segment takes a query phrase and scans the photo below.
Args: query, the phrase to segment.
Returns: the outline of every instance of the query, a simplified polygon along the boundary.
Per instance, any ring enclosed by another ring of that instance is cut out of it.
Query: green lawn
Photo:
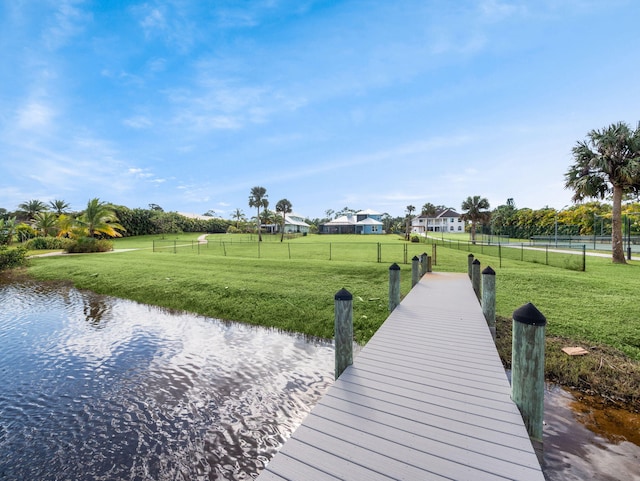
[[[425,251],[431,253],[431,245],[404,243],[396,236],[305,236],[280,243],[277,236],[266,236],[260,247],[246,235],[210,235],[208,245],[197,245],[197,234],[117,239],[115,249],[142,249],[136,251],[91,255],[52,257],[33,259],[29,271],[33,276],[43,279],[70,279],[80,288],[219,318],[265,325],[322,337],[331,337],[333,326],[333,295],[344,286],[354,294],[355,333],[358,343],[366,342],[387,316],[388,266],[395,261],[402,266],[402,294],[410,288],[410,258]],[[589,343],[602,343],[619,349],[633,359],[640,360],[640,308],[637,294],[640,290],[640,266],[636,261],[626,265],[614,265],[607,259],[587,257],[587,272],[579,272],[510,260],[499,269],[499,259],[479,252],[474,253],[484,267],[491,265],[497,273],[497,314],[509,318],[514,310],[527,302],[533,302],[548,319],[548,334]],[[466,272],[468,252],[438,247],[436,270]],[[183,246],[154,253],[151,247],[153,240],[174,241]],[[383,255],[378,264],[378,248]],[[403,264],[406,254],[409,264]]]

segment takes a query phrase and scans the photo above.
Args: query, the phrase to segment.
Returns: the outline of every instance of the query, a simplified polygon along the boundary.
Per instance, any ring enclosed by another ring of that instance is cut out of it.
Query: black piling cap
[[[420,255],[424,256],[428,256],[429,255],[425,252],[422,252],[424,253]]]
[[[482,272],[482,274],[489,275],[494,275],[496,274],[494,270],[489,266],[487,266]]]
[[[397,263],[392,264],[389,268],[389,270],[400,270],[400,268]]]
[[[344,300],[349,301],[347,300],[352,300],[353,298],[352,294],[347,290],[343,287],[341,290],[336,293],[334,299],[337,300]]]
[[[536,326],[546,326],[547,321],[545,317],[533,304],[529,302],[517,309],[513,313],[513,320],[524,324]]]
[[[480,262],[478,259],[476,259],[471,263],[475,265],[476,264],[478,264],[479,266]]]
[[[415,256],[411,259],[414,261],[418,261],[420,259],[416,256]]]
[[[474,256],[471,252],[468,256],[469,258],[473,258]]]

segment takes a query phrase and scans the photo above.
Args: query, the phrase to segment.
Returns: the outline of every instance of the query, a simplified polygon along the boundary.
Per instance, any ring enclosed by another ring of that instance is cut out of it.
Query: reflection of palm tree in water
[[[100,324],[104,316],[111,309],[111,304],[107,297],[89,293],[83,295],[83,312],[86,318],[86,321],[93,327],[100,329],[106,327]]]

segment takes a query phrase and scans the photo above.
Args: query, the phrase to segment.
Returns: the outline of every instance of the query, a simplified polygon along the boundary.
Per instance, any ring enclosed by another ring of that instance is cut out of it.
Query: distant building
[[[381,220],[383,214],[369,209],[352,214],[341,216],[337,218],[319,226],[319,233],[324,234],[380,234],[384,233],[383,228],[383,224]]]
[[[284,233],[309,233],[310,225],[306,223],[301,215],[294,213],[286,214],[285,215]]]
[[[447,208],[449,209],[439,210],[433,216],[421,215],[413,218],[411,231],[423,235],[429,232],[459,232],[461,233],[465,231],[465,223],[461,218],[460,214],[454,210]]]

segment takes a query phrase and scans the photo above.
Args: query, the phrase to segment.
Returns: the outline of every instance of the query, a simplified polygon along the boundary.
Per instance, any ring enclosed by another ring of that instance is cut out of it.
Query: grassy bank
[[[333,337],[333,295],[344,286],[354,295],[354,332],[358,343],[365,343],[387,316],[388,268],[391,262],[400,262],[402,270],[402,294],[410,289],[410,264],[402,264],[405,243],[392,236],[306,236],[283,243],[266,241],[260,249],[274,248],[284,253],[282,259],[259,259],[256,243],[242,243],[243,237],[231,236],[212,238],[208,250],[191,243],[198,235],[187,235],[174,238],[183,247],[174,251],[152,252],[150,238],[118,239],[115,248],[141,250],[93,255],[38,258],[31,261],[30,274],[39,279],[70,280],[79,288],[214,317],[263,325],[320,337]],[[637,405],[640,388],[640,309],[636,303],[640,286],[640,265],[613,265],[608,259],[588,258],[586,273],[509,260],[498,269],[498,259],[474,253],[484,266],[491,265],[497,271],[497,315],[508,320],[513,311],[526,302],[532,302],[548,319],[547,376],[564,384],[622,399]],[[468,253],[438,247],[435,270],[466,271]],[[509,365],[509,321],[499,323],[499,348],[505,364]],[[566,345],[581,345],[594,354],[580,358],[566,356],[559,350]],[[216,249],[231,239],[242,252],[235,257]],[[372,244],[382,243],[390,257],[376,263]],[[409,258],[431,248],[421,244],[407,244]],[[328,260],[324,244],[332,244],[332,261]],[[291,249],[308,254],[288,258]]]

